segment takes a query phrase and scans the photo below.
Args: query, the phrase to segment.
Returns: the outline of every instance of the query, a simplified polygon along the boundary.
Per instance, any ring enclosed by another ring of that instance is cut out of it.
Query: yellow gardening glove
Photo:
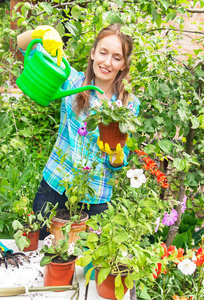
[[[98,147],[104,152],[106,152],[109,156],[109,160],[111,164],[114,164],[118,165],[123,164],[124,159],[124,155],[123,148],[122,149],[120,143],[118,143],[115,150],[111,150],[109,144],[107,143],[105,143],[105,147],[102,141],[101,142],[100,137],[98,137],[97,142]]]
[[[59,34],[53,27],[46,25],[40,25],[34,30],[31,36],[33,40],[34,39],[41,38],[42,40],[44,49],[53,56],[57,56],[57,65],[60,66],[62,60],[63,54],[63,43],[61,38]]]

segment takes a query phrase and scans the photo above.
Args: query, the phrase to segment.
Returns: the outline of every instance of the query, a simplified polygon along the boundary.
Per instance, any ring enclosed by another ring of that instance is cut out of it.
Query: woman
[[[93,84],[105,92],[107,100],[112,102],[120,99],[124,105],[132,104],[136,115],[138,115],[140,102],[134,95],[130,94],[126,91],[123,83],[123,79],[129,80],[129,74],[131,59],[132,45],[132,38],[122,33],[119,24],[113,24],[101,30],[97,36],[89,57],[86,73],[78,72],[72,68],[71,74],[68,79],[64,84],[62,88],[67,89],[79,87],[83,85]],[[74,163],[74,159],[81,151],[77,135],[77,129],[84,126],[84,120],[88,115],[88,109],[104,98],[105,96],[93,90],[80,93],[76,95],[72,95],[62,99],[60,121],[58,136],[54,147],[43,172],[43,178],[34,200],[33,207],[34,211],[40,210],[46,200],[55,204],[58,202],[58,208],[64,208],[66,199],[64,187],[60,186],[61,175],[59,170],[60,165],[56,163],[56,151],[59,146],[63,152],[67,154],[67,158],[65,162],[66,170],[71,173],[71,169]],[[97,191],[94,199],[90,197],[90,205],[89,210],[85,209],[89,216],[102,212],[108,207],[106,203],[110,201],[112,193],[112,186],[108,184],[108,180],[113,177],[113,171],[125,165],[128,149],[126,146],[122,149],[117,146],[117,151],[113,151],[112,155],[108,156],[107,154],[99,160],[98,170],[100,175],[96,177],[91,186]],[[59,35],[53,28],[44,30],[44,26],[39,26],[35,30],[25,33],[18,37],[18,46],[24,51],[32,38],[44,38],[43,46],[47,51],[53,55],[58,54],[57,64],[60,65],[62,57],[62,46]],[[93,140],[92,139],[90,147],[93,157],[99,148],[105,152],[110,152],[99,143],[97,145],[98,131]],[[40,51],[44,51],[39,43],[36,49]],[[46,232],[41,232],[41,238],[45,238]]]

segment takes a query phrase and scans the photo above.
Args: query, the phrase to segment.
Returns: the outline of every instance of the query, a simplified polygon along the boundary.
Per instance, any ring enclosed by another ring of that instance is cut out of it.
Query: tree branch
[[[162,28],[157,28],[146,31],[144,34],[155,31],[165,30],[168,31],[175,31],[183,33],[191,33],[204,35],[204,33],[200,31],[193,31],[180,29],[172,28],[160,27]]]

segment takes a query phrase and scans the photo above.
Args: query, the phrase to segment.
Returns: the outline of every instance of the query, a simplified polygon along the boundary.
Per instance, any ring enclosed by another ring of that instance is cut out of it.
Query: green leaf
[[[52,258],[50,256],[44,255],[40,262],[40,266],[42,267],[48,264],[52,261]]]
[[[175,11],[172,11],[166,16],[165,21],[167,22],[176,18],[177,14]]]
[[[165,9],[167,10],[169,6],[169,3],[165,0],[160,0],[160,2]]]
[[[92,131],[96,129],[98,125],[98,121],[96,120],[94,119],[96,118],[91,118],[87,120],[86,130],[88,131]]]
[[[69,201],[72,203],[70,204],[74,204],[77,200],[77,196],[71,196],[69,199]]]
[[[159,140],[158,143],[161,150],[166,153],[170,153],[173,149],[173,143],[171,141],[164,139],[163,140]]]
[[[123,132],[124,134],[128,132],[129,128],[128,123],[123,121],[122,121],[120,122],[119,123],[119,128],[122,134]]]
[[[93,270],[94,270],[94,267],[93,267],[89,269],[88,270],[85,276],[86,280],[86,286],[87,284],[90,280],[91,275]]]
[[[200,124],[199,119],[194,116],[191,116],[190,119],[192,124],[191,128],[194,129],[195,129],[199,128]]]
[[[98,240],[99,239],[97,234],[92,232],[93,233],[90,233],[87,239],[88,242],[97,242]]]
[[[48,15],[52,15],[53,9],[52,5],[50,3],[42,2],[43,3],[39,3],[39,5],[44,11],[45,9],[45,11]]]
[[[122,230],[116,234],[113,238],[113,241],[117,243],[121,243],[127,241],[128,239],[128,233],[124,230]]]
[[[94,259],[96,259],[100,257],[101,256],[103,257],[109,254],[109,249],[108,244],[100,246],[94,251],[93,258]]]
[[[122,225],[125,225],[126,221],[126,217],[120,214],[119,214],[115,216],[112,220],[114,223]]]
[[[115,278],[115,287],[119,287],[122,283],[121,276],[119,273]]]
[[[122,283],[121,281],[121,283],[117,288],[115,285],[115,295],[117,299],[118,300],[122,300],[124,297],[124,287]]]
[[[82,267],[87,266],[92,260],[92,256],[91,255],[87,255],[82,257],[81,257],[77,260],[75,264]]]
[[[154,8],[153,7],[152,14],[153,21],[156,21],[158,16],[157,10]]]
[[[109,246],[109,250],[110,254],[114,254],[116,250],[116,246],[114,242],[112,241],[110,241],[108,245]]]
[[[130,274],[128,273],[124,280],[124,282],[126,286],[128,289],[132,289],[134,284],[133,280],[131,278]]]
[[[110,272],[110,267],[108,268],[102,268],[99,270],[98,277],[98,285],[99,285],[106,279]]]
[[[173,162],[173,166],[176,167],[176,168],[178,171],[182,171],[186,168],[187,164],[185,160],[184,159],[176,158],[175,158]]]

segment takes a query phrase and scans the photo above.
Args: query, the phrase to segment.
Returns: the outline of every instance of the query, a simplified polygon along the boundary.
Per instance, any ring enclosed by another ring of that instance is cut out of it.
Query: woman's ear
[[[120,70],[121,72],[125,70],[126,66],[125,63],[122,68]]]
[[[95,57],[94,53],[95,54],[94,48],[92,48],[91,53],[91,59],[94,60],[94,55]]]

